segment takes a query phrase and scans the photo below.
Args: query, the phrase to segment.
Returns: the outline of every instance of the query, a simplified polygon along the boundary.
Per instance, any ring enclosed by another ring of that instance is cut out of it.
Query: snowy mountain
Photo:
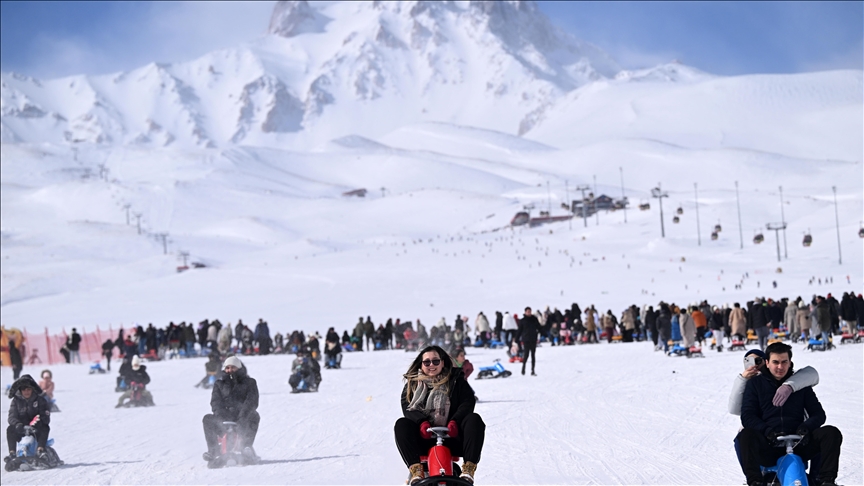
[[[295,142],[299,135],[318,142],[351,134],[376,137],[406,124],[425,121],[442,121],[483,127],[510,133],[524,133],[533,126],[532,112],[550,104],[569,91],[593,81],[612,77],[621,70],[605,53],[554,28],[533,2],[329,2],[284,1],[276,4],[267,34],[245,45],[209,54],[193,61],[173,64],[151,64],[129,72],[94,76],[80,76],[44,81],[11,73],[2,74],[2,141],[11,142],[95,143],[145,146],[222,147],[233,144],[274,145]]]

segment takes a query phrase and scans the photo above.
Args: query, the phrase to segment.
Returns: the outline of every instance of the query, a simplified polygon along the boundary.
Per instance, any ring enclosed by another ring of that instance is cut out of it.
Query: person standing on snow
[[[696,335],[697,333],[695,324],[691,316],[687,312],[686,306],[684,306],[680,309],[679,318],[679,324],[682,337],[682,344],[689,352],[689,348],[695,345],[696,341]]]
[[[520,333],[517,339],[522,342],[523,346],[522,375],[525,375],[526,367],[529,355],[531,356],[531,376],[536,376],[535,369],[536,353],[536,349],[540,324],[536,316],[532,315],[532,309],[526,306],[523,317],[520,321]]]
[[[70,363],[74,363],[76,360],[80,365],[81,361],[79,351],[80,347],[81,337],[77,332],[77,328],[72,328],[72,333],[69,339],[67,346],[69,350],[70,354]]]
[[[504,314],[502,328],[505,334],[505,343],[507,344],[508,350],[512,345],[512,343],[515,337],[518,327],[517,322],[513,314],[510,314],[509,311],[505,311]]]
[[[231,356],[223,362],[223,373],[214,385],[211,395],[211,407],[212,413],[205,415],[202,420],[204,432],[208,449],[203,458],[209,462],[218,459],[219,447],[217,437],[223,433],[223,421],[235,422],[244,455],[256,457],[253,447],[260,421],[260,416],[257,411],[259,403],[259,394],[256,380],[249,376],[243,363],[236,356]]]

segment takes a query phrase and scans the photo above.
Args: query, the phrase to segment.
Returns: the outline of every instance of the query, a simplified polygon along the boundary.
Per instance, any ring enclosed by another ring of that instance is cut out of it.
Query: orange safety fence
[[[11,338],[19,349],[24,365],[44,364],[49,365],[65,363],[66,360],[61,351],[70,335],[64,328],[62,332],[51,334],[46,327],[44,332],[34,333],[30,332],[26,329],[7,328],[3,327],[0,350],[0,361],[3,366],[11,366],[8,343]],[[110,325],[106,331],[97,326],[95,331],[88,331],[83,326],[80,330],[81,341],[79,348],[79,353],[82,363],[91,363],[103,360],[102,345],[107,340],[116,341],[120,329],[124,329],[124,334],[134,332],[134,328],[127,329],[122,328],[115,330]],[[112,350],[112,358],[119,358],[120,350],[114,346]]]

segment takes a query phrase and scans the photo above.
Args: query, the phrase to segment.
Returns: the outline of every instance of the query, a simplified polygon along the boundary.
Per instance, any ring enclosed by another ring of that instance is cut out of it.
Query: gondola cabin
[[[526,224],[530,221],[530,216],[528,212],[521,211],[514,216],[511,221],[511,226],[520,226]]]
[[[717,231],[713,231],[711,234],[711,240],[717,240],[719,236],[719,235]]]
[[[722,227],[719,223],[717,224],[716,224],[714,228],[714,232],[718,233],[722,231]]]
[[[753,239],[754,244],[760,244],[764,241],[764,237],[762,233],[756,233]]]
[[[802,243],[804,247],[810,247],[812,243],[812,238],[811,234],[807,233],[806,233],[803,238],[803,239]]]
[[[676,211],[676,214],[679,215],[683,215],[683,208],[680,206],[679,206]]]
[[[639,207],[640,210],[645,211],[650,210],[650,203],[646,202],[640,202]],[[861,230],[864,231],[864,229]]]
[[[677,216],[674,216],[672,220],[674,222],[672,223],[678,224],[680,222],[680,218],[676,215]]]
[[[858,235],[860,238],[864,238],[864,227],[863,227],[859,229]]]

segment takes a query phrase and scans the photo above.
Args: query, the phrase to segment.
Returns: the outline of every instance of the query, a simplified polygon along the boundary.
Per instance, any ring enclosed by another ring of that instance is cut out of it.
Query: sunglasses
[[[439,359],[430,359],[432,360],[427,359],[422,361],[422,365],[426,367],[433,366],[437,366],[441,364],[441,360]]]

